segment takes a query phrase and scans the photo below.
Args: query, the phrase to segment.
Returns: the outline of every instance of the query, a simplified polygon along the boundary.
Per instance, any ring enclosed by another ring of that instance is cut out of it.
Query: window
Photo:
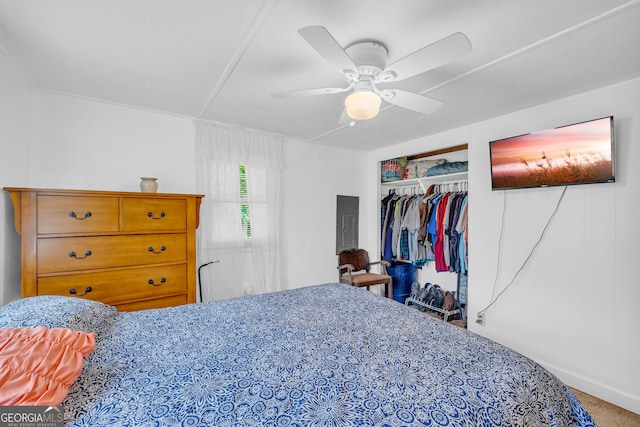
[[[252,236],[251,229],[251,222],[249,202],[247,188],[247,184],[246,171],[245,166],[241,164],[239,167],[240,200],[240,209],[243,238],[245,242],[249,242]]]
[[[203,272],[207,275],[201,282],[204,300],[228,298],[282,289],[284,286],[280,279],[279,241],[280,229],[280,181],[282,166],[282,139],[276,136],[203,122],[196,122],[196,172],[198,180],[198,191],[205,195],[200,206],[200,225],[198,229],[198,258],[202,263],[212,260],[221,260],[216,266]]]
[[[278,185],[269,176],[269,169],[259,165],[252,165],[236,162],[210,162],[208,173],[209,188],[202,203],[201,212],[207,211],[211,213],[212,221],[208,230],[212,245],[218,247],[242,247],[247,248],[253,245],[262,244],[272,238],[274,227],[271,223],[278,207],[272,193],[278,190]]]

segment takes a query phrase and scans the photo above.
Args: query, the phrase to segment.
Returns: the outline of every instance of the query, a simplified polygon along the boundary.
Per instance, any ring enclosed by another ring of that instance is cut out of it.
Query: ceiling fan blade
[[[346,113],[346,109],[343,108],[338,122],[339,125],[344,125],[352,122],[353,121]]]
[[[358,75],[357,67],[341,46],[325,28],[321,26],[309,26],[298,29],[298,32],[322,57],[341,72]]]
[[[445,104],[441,101],[411,92],[400,90],[384,89],[386,90],[375,90],[386,102],[395,105],[424,114],[432,114],[441,108]]]
[[[471,44],[467,37],[462,33],[458,32],[433,43],[416,51],[388,66],[381,75],[380,81],[397,81],[409,78],[435,68],[459,58],[471,52],[472,48]]]
[[[311,96],[333,94],[345,92],[351,89],[352,85],[345,88],[322,88],[308,89],[292,90],[274,93],[273,92],[272,97],[280,99],[291,98],[296,97]]]

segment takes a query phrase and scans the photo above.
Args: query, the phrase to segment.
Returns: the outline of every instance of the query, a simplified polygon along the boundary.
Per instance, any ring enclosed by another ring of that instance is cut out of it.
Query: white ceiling
[[[0,0],[0,50],[18,67],[34,89],[64,93],[261,130],[325,144],[360,150],[371,150],[439,132],[620,81],[640,76],[640,0],[483,0],[403,0],[394,2],[379,0]],[[389,64],[452,33],[463,32],[473,44],[472,53],[456,61],[392,85],[397,88],[417,92],[446,102],[442,109],[428,116],[386,104],[375,119],[359,122],[353,127],[337,125],[346,93],[276,100],[270,94],[286,90],[346,85],[342,74],[325,61],[296,31],[308,25],[323,25],[343,47],[364,39],[378,40],[388,48]]]

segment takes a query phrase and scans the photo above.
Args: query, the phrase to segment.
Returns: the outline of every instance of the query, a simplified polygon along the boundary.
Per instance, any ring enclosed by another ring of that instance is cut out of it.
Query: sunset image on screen
[[[494,188],[506,188],[572,184],[591,182],[607,182],[613,180],[611,132],[611,117],[596,120],[491,142],[492,183]]]

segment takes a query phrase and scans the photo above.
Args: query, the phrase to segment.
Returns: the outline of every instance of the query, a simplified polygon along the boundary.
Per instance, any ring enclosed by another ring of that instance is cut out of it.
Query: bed
[[[326,284],[285,291],[222,301],[135,312],[120,312],[99,302],[56,296],[41,296],[17,300],[0,307],[0,328],[45,327],[95,333],[95,349],[85,357],[81,373],[63,401],[66,426],[451,426],[594,426],[591,417],[565,385],[535,362],[499,344],[394,301],[344,284]]]

